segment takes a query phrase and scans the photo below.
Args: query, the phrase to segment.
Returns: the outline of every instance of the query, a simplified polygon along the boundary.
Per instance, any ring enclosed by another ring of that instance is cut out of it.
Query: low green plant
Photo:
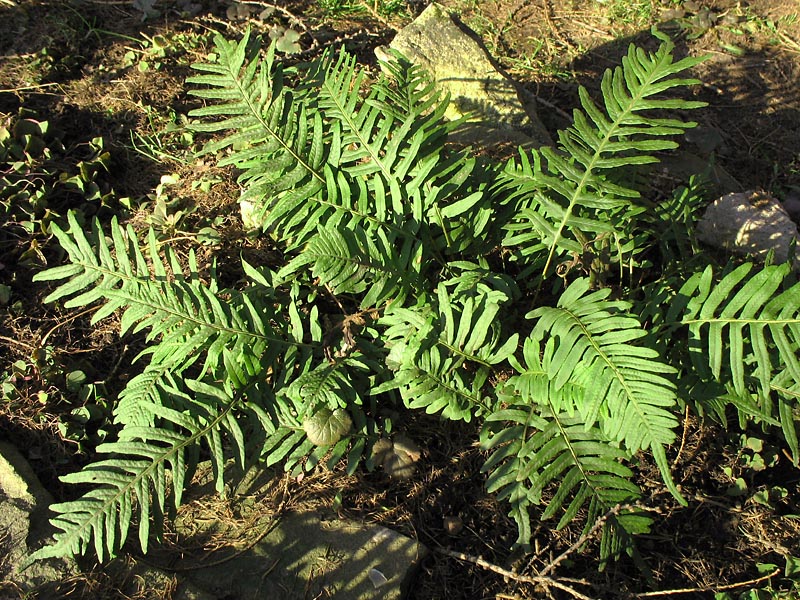
[[[79,500],[54,505],[55,542],[30,558],[82,553],[91,547],[100,559],[119,552],[136,517],[143,551],[167,514],[179,506],[202,449],[211,457],[218,490],[223,490],[223,465],[229,452],[240,465],[254,459],[295,473],[345,461],[349,470],[374,467],[373,444],[392,435],[398,411],[419,411],[477,424],[485,454],[486,488],[505,502],[518,526],[517,546],[528,547],[532,519],[556,518],[558,528],[579,521],[590,527],[604,514],[599,564],[633,549],[635,535],[648,531],[652,519],[634,477],[639,460],[653,460],[674,499],[686,505],[667,458],[685,407],[718,420],[735,410],[742,423],[778,427],[797,461],[794,415],[800,390],[799,289],[789,265],[715,267],[692,237],[701,189],[692,183],[656,207],[633,188],[634,173],[677,145],[672,139],[696,124],[674,114],[703,104],[662,94],[697,83],[681,75],[703,58],[674,59],[672,42],[657,32],[662,43],[655,53],[631,47],[621,66],[604,74],[599,103],[582,88],[573,126],[558,133],[557,146],[525,151],[505,162],[493,162],[447,145],[448,134],[459,125],[443,119],[448,98],[439,96],[425,73],[398,56],[375,81],[344,51],[289,68],[276,61],[274,43],[260,61],[258,39],[217,40],[216,61],[195,65],[192,94],[209,102],[191,113],[195,131],[216,134],[204,152],[236,168],[254,219],[285,250],[286,262],[274,267],[243,263],[244,284],[222,289],[215,272],[202,278],[193,253],[184,262],[150,230],[143,236],[114,220],[105,232],[96,221],[89,232],[70,213],[67,227],[51,226],[70,262],[38,274],[36,280],[60,282],[46,300],[74,308],[97,304],[93,322],[119,312],[122,333],[147,331],[141,373],[129,381],[113,410],[119,437],[96,448],[106,458],[62,479],[91,487]]]
[[[653,3],[648,0],[609,0],[604,2],[608,21],[612,24],[619,24],[629,26],[633,26],[640,29],[645,28],[652,22]]]
[[[403,0],[316,0],[316,4],[323,12],[327,17],[342,17],[350,15],[363,15],[368,14],[377,15],[381,17],[402,16],[406,9],[407,5]]]
[[[773,563],[758,563],[756,567],[758,572],[765,576],[770,575],[766,586],[747,589],[737,592],[719,592],[714,595],[714,600],[792,600],[798,597],[800,590],[800,559],[788,554],[785,558],[785,564],[783,568]],[[779,575],[782,569],[783,575]],[[779,580],[777,586],[775,580]]]
[[[103,34],[122,37],[136,44],[125,47],[129,49],[123,57],[122,64],[123,68],[136,67],[140,72],[156,71],[161,70],[168,61],[187,66],[191,61],[190,57],[202,51],[210,41],[208,34],[195,32],[173,31],[149,36],[143,33],[141,39],[132,38],[111,32],[102,31]]]
[[[103,138],[98,137],[83,143],[66,146],[47,121],[41,121],[28,116],[19,116],[0,123],[0,236],[0,250],[8,262],[12,257],[22,266],[45,264],[39,245],[46,235],[49,223],[65,214],[68,205],[90,216],[116,200],[115,194],[102,179],[110,164],[110,153],[105,149]]]

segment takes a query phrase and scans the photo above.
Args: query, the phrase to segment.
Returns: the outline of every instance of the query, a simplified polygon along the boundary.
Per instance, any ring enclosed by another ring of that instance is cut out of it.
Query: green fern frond
[[[352,425],[352,429],[340,431],[340,435],[333,444],[315,444],[299,419],[282,417],[282,424],[276,427],[272,422],[266,429],[267,434],[261,445],[260,455],[266,467],[281,463],[284,469],[296,475],[303,471],[310,471],[323,461],[328,470],[332,468],[346,457],[347,463],[346,471],[350,474],[354,473],[359,464],[368,457],[371,446],[367,441],[376,439],[381,436],[378,427],[374,420],[370,418],[356,405],[347,410],[338,409],[346,414]]]
[[[706,196],[708,191],[704,179],[698,176],[692,176],[686,186],[680,186],[666,199],[655,206],[652,237],[657,239],[661,253],[662,259],[666,265],[674,264],[683,266],[700,252],[700,247],[695,235],[695,222],[699,219],[700,211],[707,200]]]
[[[281,72],[273,63],[271,52],[259,68],[245,60],[249,37],[236,44],[217,39],[219,59],[217,64],[196,65],[197,69],[214,73],[191,78],[187,81],[213,88],[192,93],[212,99],[222,98],[230,102],[201,108],[189,114],[201,117],[223,116],[223,121],[196,126],[199,131],[217,132],[233,129],[234,133],[208,145],[204,152],[216,152],[231,145],[234,151],[219,164],[234,164],[243,170],[240,180],[248,185],[242,199],[257,204],[262,228],[273,232],[292,249],[301,248],[323,231],[363,229],[366,233],[381,229],[393,243],[398,240],[400,255],[421,242],[432,252],[452,248],[455,241],[462,248],[478,240],[476,235],[467,235],[466,223],[488,227],[490,213],[487,193],[462,189],[477,163],[463,154],[444,155],[444,142],[455,125],[442,118],[448,101],[428,92],[431,84],[419,69],[399,60],[390,66],[397,83],[382,75],[363,98],[358,92],[365,76],[353,57],[341,52],[336,56],[328,53],[305,68],[306,82],[296,90],[285,89]],[[445,231],[419,231],[426,220]],[[413,83],[423,87],[412,92],[404,87]]]
[[[450,99],[444,98],[436,91],[436,86],[430,74],[423,68],[410,62],[399,52],[390,48],[392,59],[387,61],[380,60],[381,67],[389,72],[389,78],[381,78],[378,83],[382,88],[382,93],[374,102],[385,110],[385,114],[430,114],[432,110],[440,109],[441,104],[445,106],[449,103],[441,101]],[[458,125],[449,124],[446,129],[455,129]],[[434,144],[440,140],[432,140]]]
[[[487,418],[481,433],[481,446],[492,453],[481,469],[487,474],[486,491],[496,492],[511,505],[511,515],[518,525],[518,545],[527,547],[531,539],[530,506],[545,504],[543,493],[558,483],[559,487],[541,515],[544,520],[562,513],[557,528],[562,528],[576,519],[582,507],[588,508],[584,532],[600,517],[619,505],[635,504],[641,492],[630,480],[631,470],[623,463],[632,456],[607,438],[598,426],[586,427],[577,409],[582,404],[586,388],[570,381],[558,388],[549,371],[555,348],[552,337],[542,349],[540,342],[530,337],[525,340],[522,363],[511,360],[518,374],[501,384],[497,394],[504,407]],[[651,521],[647,515],[627,507],[604,523],[601,540],[601,562],[632,549],[633,535],[648,532]]]
[[[520,163],[510,161],[499,179],[497,191],[506,195],[505,201],[516,205],[519,216],[505,227],[509,233],[503,245],[516,248],[524,258],[530,256],[542,263],[542,277],[547,275],[556,256],[566,252],[581,254],[587,244],[600,237],[615,233],[623,239],[630,235],[629,227],[631,219],[642,211],[631,202],[639,196],[637,192],[615,181],[615,173],[633,166],[657,161],[654,152],[675,148],[677,144],[664,137],[679,134],[696,123],[654,116],[648,111],[670,109],[690,109],[705,106],[701,102],[653,98],[667,89],[695,84],[695,80],[674,77],[701,62],[703,58],[687,58],[677,61],[672,57],[673,43],[665,41],[655,54],[631,46],[622,66],[605,72],[602,82],[603,110],[594,102],[584,88],[579,89],[582,111],[575,109],[573,126],[558,133],[558,149],[545,147],[528,155],[521,152]]]
[[[261,456],[266,466],[282,464],[285,471],[291,472],[295,476],[304,471],[309,472],[322,463],[329,469],[332,469],[346,458],[346,473],[353,474],[360,464],[369,457],[371,442],[381,436],[374,421],[366,418],[363,412],[357,410],[350,413],[355,427],[332,446],[313,444],[301,425],[277,427],[264,441]]]
[[[794,283],[795,279],[788,264],[767,266],[751,274],[754,264],[745,263],[724,276],[720,281],[715,281],[713,270],[710,266],[688,280],[679,293],[690,300],[680,323],[689,327],[691,349],[698,368],[708,367],[716,380],[730,379],[739,393],[746,389],[746,373],[753,373],[764,395],[769,393],[771,381],[778,372],[786,370],[794,384],[800,381],[800,362],[798,358],[800,317],[800,284]],[[754,360],[754,368],[746,367],[749,357]]]
[[[445,284],[439,284],[436,300],[427,304],[425,297],[413,308],[389,307],[380,322],[386,328],[384,340],[389,351],[385,364],[394,373],[391,380],[374,388],[372,394],[399,388],[401,397],[409,408],[423,408],[429,413],[439,413],[449,419],[470,421],[473,416],[485,413],[491,405],[484,387],[494,365],[501,363],[516,351],[518,340],[517,333],[503,340],[495,321],[502,305],[508,298],[501,292],[492,290],[484,284],[471,291],[452,295]]]
[[[218,490],[222,487],[222,466],[224,462],[221,441],[222,432],[226,432],[241,450],[243,446],[241,431],[232,413],[236,400],[214,387],[194,381],[186,381],[191,389],[214,398],[214,402],[191,401],[191,413],[181,412],[159,405],[141,405],[142,410],[148,410],[165,424],[159,427],[133,426],[123,429],[118,442],[102,444],[95,449],[101,454],[112,454],[112,458],[90,464],[79,472],[61,477],[65,483],[93,485],[93,489],[74,501],[53,505],[49,508],[59,514],[50,523],[59,530],[54,536],[54,543],[32,554],[27,560],[27,564],[46,557],[83,554],[89,547],[93,547],[99,559],[115,556],[126,541],[134,513],[138,514],[140,547],[145,553],[149,543],[151,520],[161,520],[171,506],[180,507],[184,486],[196,460],[196,448],[201,441],[205,441],[215,468]]]
[[[752,273],[754,265],[746,262],[716,281],[711,266],[689,279],[680,291],[685,307],[680,323],[688,327],[690,352],[697,371],[723,383],[731,382],[735,396],[748,394],[751,378],[758,388],[762,410],[771,416],[779,417],[785,438],[790,445],[795,462],[799,456],[795,420],[792,410],[798,399],[792,391],[800,386],[800,286],[788,263],[766,266]],[[779,396],[777,412],[769,396],[774,390]]]
[[[187,83],[208,86],[207,88],[190,90],[191,94],[205,99],[229,101],[193,110],[189,115],[196,117],[225,116],[222,121],[192,124],[197,131],[211,132],[232,131],[230,135],[209,144],[204,148],[203,153],[215,153],[231,147],[234,152],[220,161],[221,165],[234,164],[246,170],[241,179],[257,186],[265,185],[264,179],[271,172],[275,174],[271,181],[278,181],[281,175],[291,174],[292,186],[299,186],[304,177],[297,173],[304,172],[320,185],[325,182],[319,171],[319,167],[306,162],[305,157],[306,146],[302,143],[291,143],[296,135],[305,142],[310,140],[295,128],[304,122],[285,118],[293,110],[292,93],[283,84],[283,68],[274,62],[274,45],[270,48],[264,61],[257,61],[259,39],[251,40],[249,29],[240,42],[229,42],[218,34],[214,40],[218,56],[217,63],[193,63],[192,68],[207,74],[187,78]],[[264,160],[271,154],[275,155],[275,161]],[[289,169],[290,165],[298,170]]]
[[[357,355],[344,358],[337,358],[323,363],[296,378],[288,387],[280,391],[293,401],[294,406],[291,412],[297,415],[299,419],[303,419],[309,411],[313,413],[317,408],[324,406],[332,410],[339,408],[346,408],[363,404],[363,400],[353,383],[353,379],[366,376],[369,368]]]
[[[190,256],[190,278],[184,278],[174,254],[166,249],[167,263],[158,256],[158,247],[152,229],[148,237],[149,262],[145,259],[133,228],[123,229],[114,218],[111,224],[112,250],[96,222],[90,239],[81,229],[71,211],[68,215],[70,226],[68,233],[53,223],[52,231],[68,254],[72,264],[40,272],[33,278],[37,281],[69,280],[59,285],[46,299],[47,303],[67,298],[64,305],[69,308],[80,307],[99,301],[100,305],[93,316],[95,322],[119,309],[121,313],[121,332],[149,329],[148,340],[163,340],[151,352],[151,363],[185,364],[201,353],[205,353],[204,370],[216,369],[221,362],[222,353],[226,348],[243,357],[261,356],[270,345],[283,349],[290,342],[283,331],[274,331],[269,322],[280,322],[269,304],[259,301],[258,294],[238,295],[225,301],[212,288],[201,283],[197,274],[194,258]]]
[[[274,212],[276,203],[280,198],[282,209],[278,212],[285,217],[295,208],[320,192],[329,182],[324,169],[326,156],[322,122],[319,115],[309,114],[305,106],[296,102],[295,94],[283,85],[283,70],[274,63],[274,47],[270,48],[264,61],[259,62],[253,48],[248,31],[240,42],[229,42],[219,35],[214,38],[218,57],[217,63],[197,63],[193,68],[206,74],[189,77],[186,82],[209,87],[189,91],[193,95],[212,100],[227,100],[222,104],[214,104],[189,112],[192,117],[224,116],[220,121],[193,124],[196,131],[211,132],[232,131],[228,135],[205,146],[203,153],[215,153],[231,147],[233,151],[220,161],[221,165],[232,164],[243,170],[240,180],[249,186],[241,199],[251,201],[262,211],[271,208]],[[266,222],[263,228],[268,229],[271,224]]]
[[[609,442],[597,427],[586,428],[581,418],[549,412],[547,397],[526,397],[527,383],[522,386],[523,393],[516,398],[519,402],[488,416],[481,434],[481,446],[492,453],[480,470],[488,474],[486,489],[512,505],[511,515],[519,526],[517,545],[528,547],[531,536],[529,507],[545,503],[544,493],[559,484],[540,519],[548,519],[560,514],[559,529],[574,521],[583,508],[587,508],[586,529],[615,506],[635,503],[640,497],[640,491],[630,480],[633,472],[620,461],[629,459],[630,455]],[[649,531],[650,519],[639,512],[626,509],[604,526],[601,546],[608,550],[600,559],[604,561],[623,550],[631,551],[631,536]],[[547,373],[526,371],[526,380],[535,377],[548,380]],[[507,384],[513,387],[517,381],[513,377]]]
[[[569,381],[584,387],[585,391],[579,410],[587,428],[598,423],[606,436],[623,444],[630,453],[650,449],[667,486],[676,498],[683,500],[672,480],[664,448],[674,441],[678,421],[672,410],[677,402],[674,383],[666,377],[675,374],[674,369],[661,361],[657,351],[634,343],[647,335],[639,321],[628,313],[629,302],[608,300],[610,287],[589,293],[589,280],[579,279],[569,286],[560,297],[556,308],[543,307],[530,312],[527,317],[537,319],[531,337],[537,341],[555,339],[556,344],[547,368],[548,375],[559,389]]]
[[[297,272],[310,263],[312,275],[336,294],[365,294],[361,303],[362,308],[374,307],[391,298],[400,301],[407,295],[419,287],[419,273],[421,266],[422,245],[412,238],[405,240],[399,252],[396,244],[383,230],[365,231],[358,226],[352,229],[333,230],[327,229],[320,230],[299,255],[280,272],[281,277]]]
[[[124,426],[154,426],[154,414],[146,408],[154,404],[169,406],[168,395],[168,390],[179,388],[176,376],[180,376],[182,370],[180,365],[167,364],[150,364],[140,373],[129,380],[124,389],[120,391],[113,413],[115,422]]]
[[[361,461],[368,457],[368,440],[380,437],[379,429],[373,418],[366,414],[366,405],[372,413],[375,407],[364,399],[359,390],[368,389],[368,375],[381,367],[373,360],[355,350],[352,355],[317,364],[312,361],[306,363],[306,370],[302,374],[285,378],[289,383],[274,395],[270,391],[267,398],[259,404],[266,408],[267,415],[260,421],[266,436],[259,443],[259,453],[267,465],[282,463],[285,470],[295,473],[311,470],[324,459],[327,466],[332,469],[342,458],[347,458],[347,471],[352,473]],[[351,426],[340,430],[336,437],[325,441],[321,435],[309,432],[320,428],[319,420],[326,411],[330,415],[345,415]]]
[[[420,166],[425,164],[419,152],[424,142],[435,155],[441,146],[431,144],[435,133],[440,139],[451,127],[443,119],[447,104],[435,95],[428,99],[416,94],[407,98],[410,102],[399,105],[383,101],[389,85],[384,77],[373,87],[364,101],[351,91],[361,89],[365,73],[356,69],[355,57],[341,53],[337,62],[329,67],[320,85],[319,107],[326,118],[333,119],[341,126],[343,149],[339,164],[346,167],[349,174],[365,177],[378,174],[379,178],[370,177],[378,196],[376,200],[376,214],[383,222],[389,215],[389,211],[402,216],[407,209],[402,202],[409,192],[413,193],[419,188],[421,181],[405,177],[414,173],[424,173]],[[389,202],[379,196],[389,191]],[[399,183],[405,180],[406,190],[401,189]]]

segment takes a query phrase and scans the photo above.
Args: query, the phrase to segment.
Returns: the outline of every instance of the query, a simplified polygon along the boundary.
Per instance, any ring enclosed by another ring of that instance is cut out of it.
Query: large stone
[[[287,600],[321,597],[342,600],[400,600],[405,593],[410,576],[417,563],[428,551],[418,542],[384,527],[325,517],[313,512],[285,514],[273,525],[267,517],[260,526],[268,532],[251,548],[216,565],[213,553],[207,557],[211,566],[203,567],[201,562],[192,565],[192,570],[185,573],[194,583],[219,598],[249,600],[281,598]]]
[[[18,572],[18,567],[30,553],[46,542],[50,531],[46,510],[52,499],[43,487],[25,459],[13,445],[0,441],[0,537],[0,567],[0,579],[24,593],[35,591],[44,592],[48,587],[56,584],[75,571],[74,562],[64,559],[49,559],[36,562],[22,572]]]
[[[725,195],[713,202],[707,209],[697,228],[698,239],[712,246],[725,249],[740,254],[750,255],[761,260],[765,259],[769,252],[773,252],[776,262],[786,262],[798,237],[798,229],[786,211],[777,200],[765,194],[752,191]],[[796,252],[791,258],[795,267],[800,263]]]
[[[211,501],[214,486],[210,463],[199,465],[189,494],[199,501],[187,503],[179,512],[173,526],[180,543],[180,560],[169,547],[154,547],[147,560],[168,569],[174,569],[179,585],[190,584],[194,590],[202,589],[215,599],[237,600],[328,598],[342,600],[400,600],[405,594],[419,561],[429,551],[417,541],[384,527],[341,518],[333,512],[306,510],[276,515],[258,499],[272,496],[283,473],[255,466],[243,474],[231,461],[226,466],[226,500]]]
[[[552,141],[546,129],[537,116],[535,98],[498,70],[476,34],[454,20],[441,5],[432,2],[417,19],[399,32],[390,44],[391,48],[398,51],[413,63],[424,67],[432,76],[440,89],[450,93],[451,100],[446,116],[454,120],[468,114],[475,115],[455,137],[459,141],[484,146],[507,142],[531,146],[552,145]],[[386,48],[380,47],[375,51],[378,58],[385,61],[392,57]]]

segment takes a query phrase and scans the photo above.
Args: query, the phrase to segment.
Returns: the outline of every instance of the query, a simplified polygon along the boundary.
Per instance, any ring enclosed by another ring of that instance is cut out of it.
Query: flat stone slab
[[[384,527],[325,517],[316,512],[286,514],[272,525],[265,519],[268,532],[251,548],[216,565],[212,554],[209,559],[211,566],[203,567],[202,562],[195,561],[186,572],[177,565],[177,572],[216,597],[230,599],[265,599],[299,600],[309,598],[326,598],[342,600],[400,600],[405,594],[410,577],[419,560],[427,554],[427,549],[416,541]]]

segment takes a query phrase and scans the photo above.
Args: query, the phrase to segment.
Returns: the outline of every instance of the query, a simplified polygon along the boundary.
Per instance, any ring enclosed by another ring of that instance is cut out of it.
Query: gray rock
[[[65,559],[51,559],[39,561],[20,573],[18,567],[32,551],[46,543],[50,530],[48,521],[47,508],[52,500],[35,475],[26,460],[13,445],[0,441],[0,557],[0,579],[10,584],[22,592],[45,589],[52,584],[56,584],[77,570],[73,561]]]
[[[474,32],[468,31],[451,17],[441,5],[432,2],[417,19],[399,32],[390,44],[391,48],[400,52],[413,63],[422,66],[431,73],[439,89],[450,93],[451,101],[446,116],[452,120],[473,112],[477,118],[471,119],[456,137],[457,141],[484,146],[502,143],[510,143],[533,146],[552,145],[552,140],[536,113],[535,98],[499,71]],[[386,48],[380,47],[375,50],[378,59],[389,60],[391,56]]]
[[[800,222],[800,193],[794,192],[789,192],[782,200],[782,204],[784,208],[793,220],[796,222]]]
[[[243,474],[231,460],[226,466],[226,493],[231,500],[220,503],[204,501],[192,503],[180,511],[172,526],[183,548],[219,548],[215,550],[182,551],[179,561],[168,548],[154,548],[147,561],[175,571],[179,588],[189,584],[193,590],[203,589],[213,598],[237,600],[329,598],[343,600],[401,599],[409,586],[418,563],[429,551],[419,542],[384,527],[339,518],[336,514],[313,511],[292,512],[276,517],[257,500],[272,495],[283,472],[254,465]],[[199,464],[188,498],[208,498],[214,487],[210,462]]]
[[[738,254],[750,255],[762,260],[773,250],[776,262],[784,262],[788,260],[791,247],[798,237],[797,227],[781,204],[775,199],[765,194],[750,191],[748,192],[727,194],[714,201],[707,209],[697,228],[698,239],[712,246],[729,250]],[[800,262],[796,253],[791,259],[796,268]]]
[[[267,517],[258,525],[267,532],[254,546],[228,560],[216,561],[213,553],[207,557],[209,566],[204,568],[201,561],[191,565],[191,570],[184,573],[194,583],[220,598],[249,600],[281,598],[287,600],[321,597],[342,600],[398,600],[403,597],[414,569],[427,550],[418,542],[384,527],[325,517],[317,513],[294,513],[283,516],[274,526]]]

